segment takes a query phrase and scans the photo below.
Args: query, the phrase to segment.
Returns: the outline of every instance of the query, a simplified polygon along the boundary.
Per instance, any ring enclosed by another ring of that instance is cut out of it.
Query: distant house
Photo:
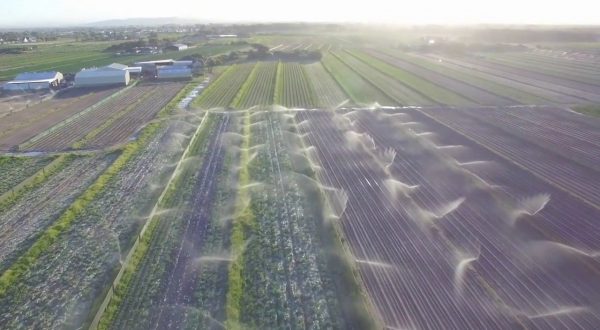
[[[75,87],[96,87],[116,85],[121,85],[125,86],[129,84],[130,78],[130,73],[128,69],[129,67],[122,64],[114,63],[104,67],[97,68],[83,69],[75,75]]]
[[[173,44],[167,47],[167,50],[180,51],[182,51],[188,49],[188,46],[184,44],[176,43],[177,44]]]
[[[22,73],[16,76],[15,79],[4,84],[3,89],[6,91],[33,91],[53,89],[57,89],[64,78],[61,72],[54,71],[48,72],[30,72]]]

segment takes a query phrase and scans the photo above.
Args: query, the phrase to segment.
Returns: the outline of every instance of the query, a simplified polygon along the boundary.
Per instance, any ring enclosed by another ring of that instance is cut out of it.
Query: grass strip
[[[231,103],[230,106],[235,109],[239,109],[247,97],[252,86],[256,82],[257,72],[259,69],[259,65],[254,65],[253,69]]]
[[[283,80],[284,82],[284,75],[283,71],[284,71],[283,65],[285,65],[280,61],[279,60],[277,67],[276,75],[275,88],[273,103],[277,105],[282,105],[282,99],[284,91]]]
[[[226,324],[228,329],[236,330],[241,328],[241,304],[244,286],[243,270],[244,264],[243,251],[246,237],[246,233],[251,226],[255,218],[250,206],[250,195],[246,189],[240,189],[236,200],[234,221],[231,234],[231,254],[237,257],[230,263],[228,277],[228,290],[226,300],[226,315],[227,319]],[[241,149],[240,162],[242,166],[239,173],[239,178],[238,187],[244,187],[250,183],[250,175],[248,165],[250,158],[249,150],[251,135],[251,122],[250,113],[247,111],[244,126],[244,141]]]
[[[594,117],[600,117],[600,104],[596,104],[594,105],[585,105],[573,107],[572,110],[582,114],[588,115]]]

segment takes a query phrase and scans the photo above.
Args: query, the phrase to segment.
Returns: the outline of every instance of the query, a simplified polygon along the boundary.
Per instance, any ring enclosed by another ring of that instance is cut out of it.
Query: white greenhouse
[[[127,66],[120,64],[114,63],[104,67],[97,68],[83,69],[75,75],[75,87],[93,87],[117,85],[121,85],[125,86],[129,84],[130,76]]]

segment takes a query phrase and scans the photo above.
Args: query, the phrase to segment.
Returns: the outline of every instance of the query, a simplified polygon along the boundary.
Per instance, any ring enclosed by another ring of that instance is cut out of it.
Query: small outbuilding
[[[181,51],[185,50],[189,48],[186,44],[176,43],[177,44],[173,44],[167,47],[167,50]]]
[[[129,84],[130,78],[129,67],[122,64],[114,63],[105,67],[84,69],[79,72],[75,75],[75,87],[95,87],[117,85],[125,86]]]
[[[47,72],[30,72],[22,73],[16,76],[15,79],[4,84],[3,89],[6,91],[36,91],[52,89],[58,89],[64,78],[61,72],[54,71]]]

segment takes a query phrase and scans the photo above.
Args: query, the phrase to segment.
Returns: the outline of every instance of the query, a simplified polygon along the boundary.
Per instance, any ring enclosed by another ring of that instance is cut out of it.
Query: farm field
[[[587,228],[598,215],[598,202],[590,203],[571,194],[575,189],[558,186],[538,175],[539,170],[517,166],[510,157],[503,156],[468,135],[458,134],[418,110],[396,112],[358,111],[342,114],[326,112],[305,112],[297,114],[310,144],[315,146],[323,168],[322,179],[324,183],[345,191],[347,196],[346,208],[340,221],[347,236],[367,289],[386,325],[393,328],[435,328],[455,324],[457,328],[512,328],[520,326],[539,328],[558,326],[592,328],[600,324],[599,316],[590,305],[588,313],[566,314],[558,318],[540,316],[573,304],[579,299],[598,299],[590,290],[600,284],[596,278],[598,264],[584,251],[598,251],[597,243]],[[569,263],[573,272],[561,272],[559,265]],[[557,253],[552,260],[540,258],[547,253]],[[453,110],[446,108],[440,111],[452,116]],[[503,306],[514,306],[507,310]]]
[[[38,45],[37,49],[16,55],[2,55],[2,60],[0,66],[0,81],[13,79],[18,72],[56,70],[63,73],[74,73],[83,68],[104,66],[116,62],[126,64],[132,64],[138,61],[147,61],[168,58],[178,59],[189,55],[200,54],[209,56],[243,48],[245,45],[230,45],[215,43],[207,43],[179,52],[168,52],[156,55],[118,56],[111,52],[107,52],[103,50],[116,43],[112,42],[83,42],[79,43],[55,44]]]
[[[97,104],[89,111],[72,118],[67,122],[41,134],[24,143],[19,149],[29,151],[57,151],[69,149],[91,148],[100,149],[109,147],[122,142],[142,126],[151,120],[179,91],[184,84],[172,83],[164,84],[143,84],[131,87],[117,96]]]
[[[9,329],[493,329],[600,329],[600,118],[592,116],[600,101],[600,70],[592,57],[559,54],[525,47],[506,47],[511,51],[446,51],[430,46],[405,48],[366,33],[350,36],[341,32],[324,36],[259,34],[225,43],[210,49],[252,49],[229,56],[201,77],[186,81],[138,81],[124,88],[66,90],[43,100],[33,95],[28,106],[21,96],[8,100],[0,114],[0,326]],[[111,60],[96,43],[83,53],[64,54],[46,43],[38,52],[53,54],[44,65],[34,53],[23,56],[23,67],[67,66]],[[16,59],[0,64],[0,73],[18,69]],[[203,45],[188,52],[207,51]]]
[[[23,110],[4,116],[0,122],[0,150],[7,151],[15,147],[42,132],[108,97],[112,94],[116,93],[118,89],[113,88],[102,90],[73,89],[59,93],[49,100],[42,102]]]

